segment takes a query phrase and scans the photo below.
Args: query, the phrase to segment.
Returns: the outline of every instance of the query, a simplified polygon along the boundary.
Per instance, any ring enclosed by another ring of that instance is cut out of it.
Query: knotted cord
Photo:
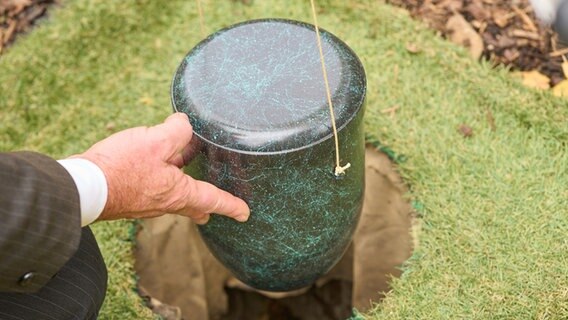
[[[317,18],[315,4],[315,0],[310,0],[316,34],[321,64],[325,87],[326,89],[327,100],[329,108],[332,126],[334,136],[335,148],[336,165],[335,170],[335,175],[338,176],[344,175],[346,170],[351,166],[349,162],[345,166],[341,166],[340,162],[339,145],[338,133],[337,131],[334,111],[328,79],[323,51]]]

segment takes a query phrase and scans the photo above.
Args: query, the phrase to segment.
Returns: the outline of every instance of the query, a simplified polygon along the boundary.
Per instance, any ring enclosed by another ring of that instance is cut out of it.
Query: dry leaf
[[[518,72],[514,74],[521,76],[523,85],[533,88],[540,89],[550,89],[550,79],[546,76],[535,70],[534,71],[522,72]]]
[[[503,53],[504,58],[508,61],[511,62],[517,59],[520,55],[520,54],[517,50],[509,49],[505,49]]]
[[[494,19],[495,24],[501,28],[505,28],[508,24],[509,23],[509,19],[508,16],[504,15],[505,16],[500,16]]]
[[[411,53],[414,54],[420,53],[422,50],[414,43],[407,43],[406,46],[406,50]]]
[[[535,32],[531,32],[519,29],[516,29],[512,31],[512,35],[515,37],[528,39],[536,41],[540,41],[542,39],[541,38],[539,34]]]
[[[564,61],[561,65],[564,76],[564,77],[568,79],[568,61]]]
[[[24,8],[29,6],[33,4],[31,0],[11,0],[4,4],[10,12],[10,16],[14,16],[20,13]]]
[[[386,113],[390,115],[390,117],[394,117],[396,113],[396,109],[397,110],[401,107],[398,105],[393,106],[393,107],[381,110],[381,113]]]
[[[500,9],[496,9],[493,13],[493,20],[497,26],[501,27],[499,28],[504,28],[509,24],[510,20],[513,16],[511,13],[506,10]]]
[[[555,86],[553,87],[552,91],[555,96],[562,97],[568,97],[568,80],[564,80],[560,82]]]
[[[517,44],[517,42],[512,38],[506,35],[501,35],[503,36],[498,37],[496,44],[498,47],[505,48],[512,48],[517,51],[518,51],[518,48],[515,48]]]
[[[488,9],[484,8],[483,4],[478,2],[473,1],[466,7],[466,11],[473,16],[475,20],[481,21],[485,21],[489,18],[489,14]]]
[[[10,20],[7,28],[4,32],[3,39],[0,39],[2,41],[5,43],[11,39],[12,37],[12,36],[16,30],[17,22],[14,20]]]
[[[466,138],[468,138],[472,136],[473,134],[473,129],[469,126],[465,124],[461,124],[458,128],[458,131]]]
[[[144,96],[139,99],[139,102],[144,105],[152,105],[154,101],[153,100],[152,98],[147,96]]]
[[[450,34],[451,41],[457,44],[462,45],[468,48],[472,57],[475,59],[479,59],[483,51],[484,47],[482,38],[479,35],[473,28],[465,19],[462,15],[456,13],[449,19],[446,25],[446,28]]]
[[[495,132],[497,128],[496,127],[495,120],[492,112],[490,111],[492,110],[487,109],[486,116],[486,118],[488,122],[491,129],[491,131]]]

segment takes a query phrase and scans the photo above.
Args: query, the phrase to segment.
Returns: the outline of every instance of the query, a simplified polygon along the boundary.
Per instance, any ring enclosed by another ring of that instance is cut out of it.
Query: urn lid
[[[280,19],[266,19],[243,22],[218,31],[201,42],[187,54],[175,73],[172,84],[172,102],[174,110],[188,114],[196,135],[206,142],[222,148],[248,153],[278,153],[304,148],[332,137],[331,121],[314,26],[305,23]],[[342,41],[330,33],[320,29],[326,67],[338,130],[348,124],[361,108],[365,98],[366,82],[363,66],[353,51]]]

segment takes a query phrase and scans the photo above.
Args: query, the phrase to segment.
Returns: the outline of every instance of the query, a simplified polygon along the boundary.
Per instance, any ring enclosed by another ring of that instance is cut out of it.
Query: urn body
[[[207,224],[199,227],[203,239],[214,255],[243,282],[257,289],[272,291],[286,291],[303,287],[312,283],[329,270],[340,259],[350,242],[361,212],[364,190],[364,135],[363,122],[366,82],[363,67],[349,47],[330,33],[321,31],[337,126],[337,133],[342,164],[349,162],[351,166],[343,176],[334,176],[336,150],[313,26],[296,21],[272,19],[251,21],[226,28],[210,36],[195,47],[182,62],[175,75],[172,86],[172,102],[175,110],[187,113],[194,128],[193,146],[197,153],[186,171],[196,178],[207,181],[245,200],[251,209],[249,221],[242,223],[214,214]]]

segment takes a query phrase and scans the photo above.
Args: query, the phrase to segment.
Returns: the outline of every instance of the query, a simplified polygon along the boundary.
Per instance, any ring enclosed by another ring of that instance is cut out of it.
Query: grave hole
[[[353,241],[339,263],[329,272],[310,287],[291,292],[281,293],[258,292],[240,282],[212,256],[199,236],[196,226],[184,217],[169,215],[143,221],[139,227],[135,253],[139,292],[151,309],[165,319],[186,319],[190,320],[223,319],[272,320],[345,319],[352,315],[353,307],[363,313],[382,299],[383,293],[389,290],[389,280],[400,275],[399,267],[410,255],[415,242],[411,234],[416,227],[412,208],[405,197],[407,190],[387,156],[367,146],[366,155],[366,192],[362,215]]]

